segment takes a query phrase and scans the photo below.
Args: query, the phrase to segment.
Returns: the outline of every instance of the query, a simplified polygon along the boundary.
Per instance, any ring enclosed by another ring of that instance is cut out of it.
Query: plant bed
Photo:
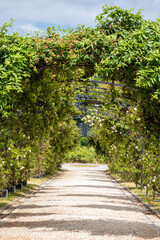
[[[27,186],[27,180],[23,181],[22,182],[23,186]]]
[[[16,185],[16,189],[22,189],[23,185],[22,183],[19,183]]]
[[[34,178],[38,179],[43,177],[43,175],[35,175]]]
[[[0,208],[3,207],[11,202],[18,197],[25,196],[25,193],[35,188],[44,181],[48,179],[51,176],[47,176],[39,179],[31,178],[30,179],[29,181],[28,179],[27,186],[24,186],[24,184],[22,189],[17,189],[15,193],[8,192],[8,197],[2,198],[1,196],[0,199]]]
[[[10,187],[9,188],[9,192],[11,193],[15,193],[16,189],[16,186],[12,186]]]
[[[148,204],[160,214],[160,195],[156,195],[155,201],[154,198],[153,193],[150,191],[148,191],[148,195],[146,195],[146,191],[145,189],[141,189],[141,188],[139,185],[136,189],[136,185],[135,183],[131,181],[129,182],[125,181],[117,174],[110,173],[113,178],[114,178],[120,182],[123,187],[127,187],[130,190],[136,195],[142,199],[144,203]]]
[[[8,198],[8,191],[9,190],[5,189],[3,191],[2,189],[1,197],[4,198]]]

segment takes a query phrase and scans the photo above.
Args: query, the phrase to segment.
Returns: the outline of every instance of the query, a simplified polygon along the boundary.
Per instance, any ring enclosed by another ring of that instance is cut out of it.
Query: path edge
[[[149,204],[144,202],[140,197],[133,192],[127,187],[126,186],[122,186],[122,182],[117,179],[114,177],[108,172],[105,173],[108,175],[119,184],[127,191],[139,202],[143,204],[146,208],[160,219],[160,213]]]
[[[7,204],[0,208],[0,221],[1,221],[9,215],[23,204],[23,202],[20,202],[20,199],[21,200],[27,196],[29,196],[29,195],[38,193],[41,189],[40,189],[42,185],[46,183],[46,182],[50,180],[61,176],[64,172],[63,170],[60,170],[54,174],[43,181],[39,184],[38,184],[33,188],[29,190],[25,193],[16,198]],[[20,203],[15,206],[14,205],[14,204],[19,201],[19,202]],[[30,197],[32,197],[31,195]]]

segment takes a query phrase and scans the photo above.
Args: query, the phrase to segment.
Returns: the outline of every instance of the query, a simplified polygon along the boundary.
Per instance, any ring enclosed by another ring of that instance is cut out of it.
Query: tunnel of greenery
[[[131,10],[125,10],[118,7],[104,5],[102,13],[96,17],[97,25],[93,28],[79,25],[76,29],[58,29],[48,27],[46,31],[24,36],[17,33],[9,34],[8,29],[13,23],[4,23],[0,30],[0,115],[1,119],[0,128],[0,190],[8,188],[22,182],[26,182],[31,175],[38,175],[51,174],[60,167],[65,158],[70,161],[71,149],[79,148],[75,150],[81,152],[73,159],[77,160],[77,156],[86,160],[86,156],[91,159],[93,158],[100,162],[107,163],[110,169],[115,172],[120,172],[122,176],[155,191],[160,191],[159,181],[160,177],[160,145],[159,141],[160,131],[159,97],[160,91],[160,20],[152,21],[144,20],[140,11],[136,13]],[[92,128],[88,141],[90,145],[84,146],[85,140],[80,139],[80,132],[73,115],[82,114],[75,106],[75,97],[79,90],[80,80],[91,79],[95,76],[100,76],[102,81],[107,81],[111,83],[106,93],[103,107],[103,114],[99,115],[93,112],[82,119]],[[118,104],[127,100],[130,105]],[[123,84],[123,87],[116,87],[115,83]]]

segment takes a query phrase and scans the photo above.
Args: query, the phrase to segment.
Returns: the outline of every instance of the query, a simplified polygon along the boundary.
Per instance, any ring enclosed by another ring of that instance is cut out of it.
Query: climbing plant
[[[77,112],[74,103],[80,79],[85,80],[96,75],[101,76],[101,80],[107,81],[111,83],[105,98],[105,103],[103,107],[104,116],[99,118],[87,118],[92,123],[94,141],[102,150],[111,164],[110,166],[122,172],[125,176],[133,178],[137,183],[142,180],[142,176],[146,176],[144,184],[151,188],[158,189],[159,170],[158,166],[159,158],[159,106],[160,70],[159,66],[160,60],[159,55],[160,26],[159,21],[147,21],[142,18],[141,11],[135,13],[131,10],[125,10],[118,7],[104,5],[102,13],[96,17],[97,24],[94,28],[82,26],[66,31],[48,27],[43,33],[38,33],[33,36],[22,36],[17,33],[11,35],[7,33],[7,28],[12,26],[12,23],[5,23],[0,29],[0,109],[1,118],[0,129],[1,145],[0,143],[1,157],[0,162],[1,188],[21,181],[21,175],[25,180],[32,174],[37,172],[44,173],[54,169],[60,166],[65,152],[75,144],[79,136],[73,117]],[[115,87],[114,83],[121,83],[123,87]],[[128,100],[128,106],[122,103]]]

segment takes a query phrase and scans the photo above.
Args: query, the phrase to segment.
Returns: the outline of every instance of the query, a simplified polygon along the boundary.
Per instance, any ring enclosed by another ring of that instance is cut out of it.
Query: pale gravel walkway
[[[42,185],[42,189],[37,193],[24,201],[24,203],[9,216],[1,221],[0,222],[0,240],[36,240],[64,240],[105,240],[126,240],[153,239],[151,240],[160,239],[160,233],[158,229],[160,226],[160,220],[154,216],[148,216],[142,213],[132,201],[132,197],[127,193],[116,183],[107,176],[103,170],[104,167],[76,167],[69,165],[64,165],[68,170],[64,172],[61,176],[56,179],[50,180]]]

